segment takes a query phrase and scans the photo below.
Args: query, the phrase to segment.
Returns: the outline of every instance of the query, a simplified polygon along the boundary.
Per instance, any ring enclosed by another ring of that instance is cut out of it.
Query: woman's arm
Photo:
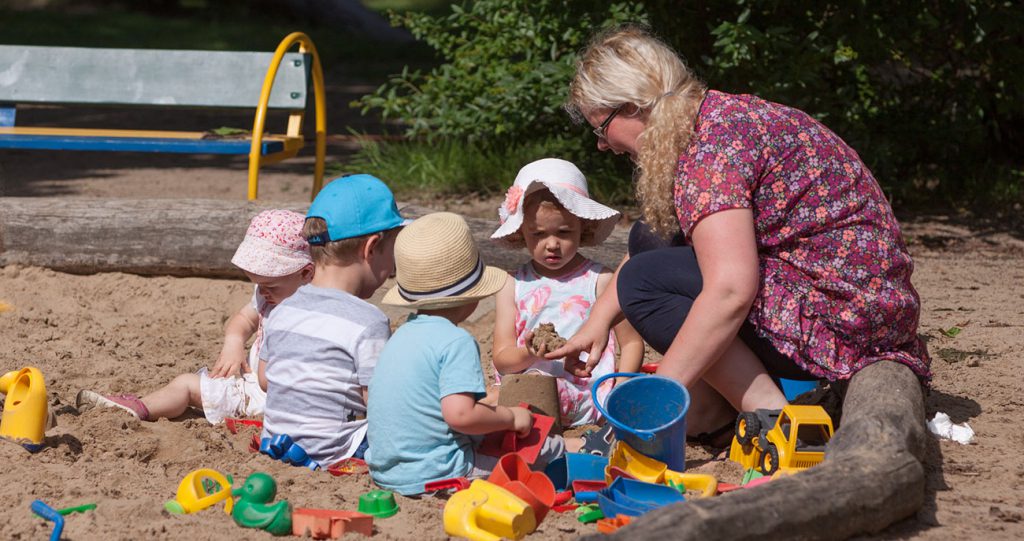
[[[748,209],[731,209],[712,214],[699,221],[693,231],[692,240],[703,281],[702,291],[697,296],[689,313],[659,366],[658,374],[674,378],[687,387],[699,381],[735,340],[739,329],[748,314],[759,287],[759,265],[752,211]]]
[[[610,329],[625,319],[618,302],[617,285],[619,271],[629,258],[627,253],[602,292],[600,292],[588,318],[574,336],[570,337],[565,345],[544,356],[548,359],[556,359],[565,357],[566,370],[579,377],[588,377],[599,360],[606,346]],[[585,364],[578,359],[581,352],[588,352],[589,358]]]
[[[619,356],[615,372],[639,372],[645,351],[643,339],[628,321],[624,319],[612,328],[619,348]],[[607,287],[615,278],[615,273],[605,270],[598,278],[596,289],[598,297],[603,294]]]

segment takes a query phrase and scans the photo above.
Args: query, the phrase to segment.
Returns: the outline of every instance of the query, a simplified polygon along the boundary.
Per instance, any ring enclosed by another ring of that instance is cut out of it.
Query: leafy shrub
[[[502,146],[549,135],[579,134],[580,130],[572,130],[560,109],[572,72],[575,55],[594,30],[621,22],[645,19],[641,7],[633,3],[608,3],[592,1],[524,0],[482,0],[461,5],[453,4],[449,15],[440,17],[414,12],[392,15],[392,23],[405,27],[435,50],[444,63],[426,73],[406,68],[376,91],[357,101],[364,113],[378,108],[384,119],[401,119],[405,124],[405,133],[411,137],[454,138],[485,146]]]
[[[569,122],[560,110],[572,72],[574,56],[594,31],[622,21],[651,22],[658,33],[677,48],[713,88],[731,92],[748,92],[807,111],[833,129],[860,153],[888,193],[902,202],[1021,200],[1024,183],[1024,78],[1020,28],[1024,28],[1024,10],[1008,0],[908,0],[843,2],[750,0],[723,2],[679,2],[672,0],[602,4],[586,0],[484,0],[454,6],[447,16],[393,15],[393,23],[406,27],[436,51],[443,64],[426,73],[407,69],[358,102],[364,113],[377,110],[386,119],[401,121],[407,136],[459,143],[514,156],[525,142],[536,141],[579,161],[587,176],[614,179],[628,175],[630,165],[598,156],[591,136]]]

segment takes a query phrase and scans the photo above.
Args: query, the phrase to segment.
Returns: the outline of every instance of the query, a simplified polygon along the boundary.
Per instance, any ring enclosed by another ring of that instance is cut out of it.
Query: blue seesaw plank
[[[17,149],[103,151],[122,151],[174,153],[247,155],[251,147],[251,139],[191,139],[169,138],[98,137],[43,135],[0,134],[0,148]],[[261,154],[266,155],[284,151],[284,143],[279,140],[262,140],[261,145]]]

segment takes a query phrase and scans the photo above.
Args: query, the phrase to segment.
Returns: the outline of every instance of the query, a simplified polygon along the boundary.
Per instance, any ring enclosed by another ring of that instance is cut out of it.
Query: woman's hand
[[[603,352],[607,345],[610,328],[591,318],[582,326],[576,334],[569,338],[564,346],[546,354],[545,358],[552,360],[564,357],[565,371],[577,377],[585,378],[590,377],[592,371],[601,358]]]

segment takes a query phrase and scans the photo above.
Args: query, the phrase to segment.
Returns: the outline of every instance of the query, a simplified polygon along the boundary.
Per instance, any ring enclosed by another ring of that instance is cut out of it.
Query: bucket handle
[[[636,377],[638,376],[647,377],[647,374],[635,373],[611,373],[600,377],[594,382],[591,388],[592,400],[599,413],[611,424],[616,428],[632,434],[646,441],[650,441],[654,439],[656,435],[654,432],[639,430],[632,428],[621,423],[612,417],[609,413],[601,404],[597,395],[597,390],[601,383],[610,378],[615,377]]]

